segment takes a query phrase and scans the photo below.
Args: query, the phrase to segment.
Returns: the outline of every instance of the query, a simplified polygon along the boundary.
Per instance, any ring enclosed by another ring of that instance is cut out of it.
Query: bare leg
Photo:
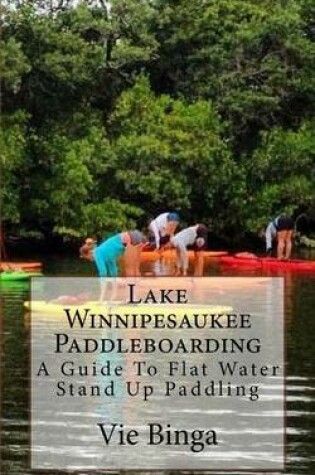
[[[113,279],[110,282],[110,290],[109,294],[108,301],[112,303],[116,300],[117,296],[118,289],[118,285],[119,285],[116,279],[115,278],[111,278]]]
[[[135,264],[135,270],[136,276],[140,277],[141,275],[141,267],[140,269],[141,262],[141,258],[142,246],[138,246],[137,248]]]
[[[189,262],[187,250],[186,248],[181,250],[181,257],[183,272],[183,276],[187,276],[188,266],[189,266]]]
[[[292,243],[293,231],[287,231],[286,237],[285,258],[286,260],[290,259],[292,250]]]
[[[277,258],[281,260],[282,259],[284,259],[284,255],[285,241],[286,231],[279,231],[277,234]]]
[[[179,247],[176,247],[176,265],[175,276],[180,276],[181,274],[181,269],[182,265],[181,258],[181,252]]]
[[[107,282],[105,277],[101,277],[100,280],[100,285],[101,287],[99,300],[101,303],[104,302],[106,296],[107,286]]]
[[[134,247],[130,245],[127,245],[125,251],[123,258],[124,271],[124,275],[127,277],[134,277],[134,262],[135,258],[134,251]]]
[[[194,276],[197,277],[203,276],[204,262],[204,253],[201,251],[194,253]]]
[[[140,269],[141,251],[141,246],[136,246],[128,245],[125,252],[124,257],[124,263],[125,273],[126,277],[136,277],[141,275]]]

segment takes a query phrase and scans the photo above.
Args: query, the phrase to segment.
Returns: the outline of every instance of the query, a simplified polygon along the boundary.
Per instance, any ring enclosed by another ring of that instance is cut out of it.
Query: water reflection
[[[315,349],[314,340],[315,330],[314,309],[315,299],[314,294],[315,280],[312,274],[281,272],[276,273],[272,272],[272,276],[277,275],[284,278],[287,354],[288,358],[287,369],[287,391],[288,395],[287,414],[288,427],[287,436],[288,441],[287,456],[288,461],[286,475],[313,475],[314,457],[315,438],[314,433],[314,408],[315,380],[314,373]],[[2,432],[1,437],[2,473],[10,475],[28,475],[32,473],[28,467],[28,445],[29,441],[28,430],[28,345],[27,341],[28,321],[21,304],[28,298],[28,285],[24,282],[1,286],[0,329],[0,340],[2,379]],[[247,272],[221,269],[217,261],[206,262],[206,274],[211,275],[219,275],[262,276],[267,274],[251,270]],[[149,263],[143,266],[143,271],[165,276],[171,272],[167,262],[159,262],[153,264]],[[65,275],[78,275],[78,264],[68,260],[60,264]],[[135,414],[125,405],[123,409],[123,415],[130,425],[136,424]],[[85,265],[83,271],[80,263],[79,272],[85,275],[91,275],[92,269]],[[51,271],[59,273],[57,269],[54,262]],[[138,333],[135,329],[132,336],[137,337]],[[97,475],[101,472],[95,471],[92,475]],[[270,417],[272,413],[261,416]],[[130,370],[129,377],[133,374]],[[42,475],[40,471],[36,475]]]

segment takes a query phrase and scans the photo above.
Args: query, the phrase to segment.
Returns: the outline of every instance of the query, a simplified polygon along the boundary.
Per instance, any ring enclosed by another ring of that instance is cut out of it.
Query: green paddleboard
[[[37,272],[32,272],[14,271],[10,272],[6,271],[0,273],[0,280],[3,281],[20,281],[27,280],[32,277],[35,277],[42,276],[42,274]]]

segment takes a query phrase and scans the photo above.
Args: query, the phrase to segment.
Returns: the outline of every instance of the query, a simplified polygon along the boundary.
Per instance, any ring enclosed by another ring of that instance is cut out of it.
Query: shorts
[[[286,231],[292,231],[294,228],[294,221],[291,217],[287,216],[280,216],[275,227],[276,227],[277,232]]]
[[[164,246],[165,245],[170,241],[170,236],[168,235],[164,235],[166,236],[160,236],[160,246]],[[156,245],[155,238],[152,234],[149,238],[149,242],[152,247],[155,247]]]
[[[196,244],[195,243],[192,247],[192,250],[195,252],[199,252],[204,251],[207,247],[207,242],[206,239],[203,245],[204,246],[199,246]]]
[[[208,240],[208,230],[205,226],[201,225],[197,227],[197,236],[196,240],[200,238],[201,238],[204,240],[204,244],[201,246],[197,246],[197,244],[195,243],[192,248],[195,252],[199,252],[204,250],[207,248]]]

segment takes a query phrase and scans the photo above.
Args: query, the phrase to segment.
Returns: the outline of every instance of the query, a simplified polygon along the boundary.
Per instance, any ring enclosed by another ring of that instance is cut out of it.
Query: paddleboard
[[[35,277],[42,276],[42,273],[36,272],[11,271],[13,272],[11,272],[5,271],[0,273],[0,280],[3,281],[21,281],[30,279],[31,277]]]
[[[95,301],[88,301],[78,305],[74,305],[45,302],[45,301],[27,301],[23,304],[25,308],[35,313],[61,315],[65,315],[64,309],[82,310],[89,309],[91,312],[104,314],[111,313],[123,314],[130,313],[145,313],[152,314],[156,313],[163,314],[171,314],[173,313],[179,316],[196,313],[198,314],[205,313],[210,314],[208,313],[222,314],[231,312],[233,310],[231,306],[213,305],[206,306],[196,305],[174,305],[170,306],[154,305],[109,305],[104,302],[103,305]]]

